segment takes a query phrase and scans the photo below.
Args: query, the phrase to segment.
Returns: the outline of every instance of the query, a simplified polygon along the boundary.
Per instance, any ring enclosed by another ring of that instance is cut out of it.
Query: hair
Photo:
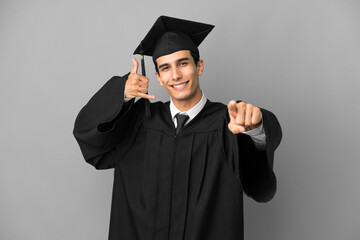
[[[196,66],[199,61],[200,59],[200,56],[197,55],[192,52],[191,51],[191,55],[194,61],[194,62]],[[154,61],[155,67],[156,72],[160,75],[156,60]]]

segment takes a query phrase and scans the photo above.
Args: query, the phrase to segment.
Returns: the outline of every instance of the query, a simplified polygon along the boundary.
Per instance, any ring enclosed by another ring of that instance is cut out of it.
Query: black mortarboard
[[[154,64],[158,57],[170,54],[182,50],[190,50],[192,54],[200,57],[198,47],[214,27],[213,25],[165,16],[160,16],[137,48],[133,53],[142,55],[141,61],[142,71],[142,75],[146,75],[143,55],[152,56]],[[148,99],[145,99],[145,115],[149,118],[151,117],[150,108]]]
[[[199,56],[198,47],[214,27],[213,25],[202,23],[181,19],[165,16],[160,16],[156,21],[148,33],[134,52],[134,54],[153,56],[154,63],[158,57],[173,53],[174,52],[182,50],[189,50],[195,55]]]

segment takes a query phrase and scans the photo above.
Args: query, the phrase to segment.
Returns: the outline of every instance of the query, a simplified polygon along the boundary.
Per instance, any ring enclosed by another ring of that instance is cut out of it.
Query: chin
[[[180,100],[189,100],[187,99],[191,98],[191,93],[187,93],[184,92],[180,93],[175,93],[171,96],[175,99]]]
[[[178,102],[188,103],[192,103],[194,101],[194,97],[192,96],[178,96],[176,98],[176,96],[172,98]]]

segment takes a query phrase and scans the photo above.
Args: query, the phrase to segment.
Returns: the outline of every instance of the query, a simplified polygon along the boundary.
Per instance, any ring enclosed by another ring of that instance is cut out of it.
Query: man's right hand
[[[149,79],[145,76],[144,76],[137,74],[138,67],[138,63],[135,58],[132,58],[133,64],[133,66],[125,85],[125,97],[131,99],[136,97],[140,97],[148,99],[155,99],[155,96],[146,94],[148,93],[148,89],[149,83],[148,85]]]

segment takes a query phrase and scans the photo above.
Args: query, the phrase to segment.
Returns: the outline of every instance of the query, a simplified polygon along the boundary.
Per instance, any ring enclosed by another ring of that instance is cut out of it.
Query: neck
[[[191,99],[185,100],[177,100],[173,98],[172,99],[173,102],[177,109],[178,109],[182,112],[188,111],[189,110],[193,107],[198,103],[199,103],[202,97],[202,93],[200,89],[199,90]]]

